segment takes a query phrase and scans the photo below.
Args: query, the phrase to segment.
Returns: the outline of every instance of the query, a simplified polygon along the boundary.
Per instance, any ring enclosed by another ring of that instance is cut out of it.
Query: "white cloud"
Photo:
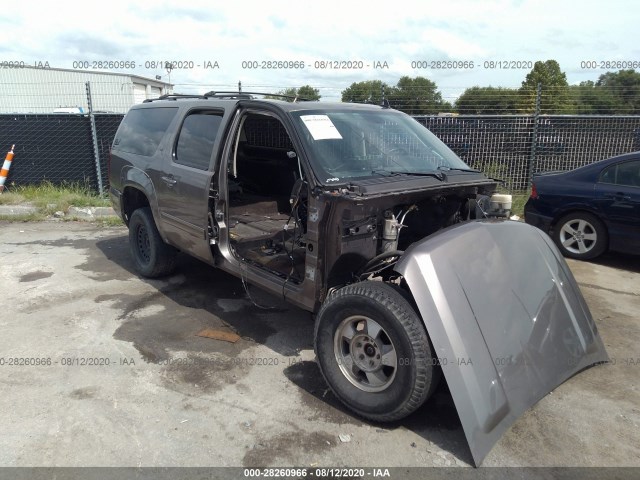
[[[75,60],[134,60],[140,65],[134,73],[145,76],[166,75],[163,69],[144,69],[144,60],[187,60],[201,65],[204,60],[219,61],[220,70],[186,69],[172,72],[170,81],[185,84],[198,84],[235,86],[240,79],[245,84],[284,88],[308,83],[339,99],[339,91],[354,81],[378,79],[393,83],[402,75],[425,76],[435,81],[443,91],[458,92],[472,85],[517,86],[529,70],[417,70],[410,67],[411,60],[538,60],[557,59],[571,82],[597,78],[604,71],[586,71],[580,68],[580,60],[640,59],[640,49],[635,44],[635,4],[630,1],[609,2],[606,8],[594,0],[580,2],[532,1],[455,1],[451,2],[411,0],[393,2],[374,0],[366,3],[328,0],[316,5],[289,0],[270,3],[245,1],[241,7],[231,2],[192,0],[188,4],[172,5],[167,2],[140,0],[136,2],[113,0],[96,10],[85,1],[62,1],[38,4],[37,10],[28,2],[14,2],[10,13],[0,15],[4,41],[0,49],[0,60],[47,61],[53,66],[70,69]],[[312,63],[316,61],[339,60],[388,61],[389,71],[314,69]],[[241,68],[245,60],[304,60],[310,67],[300,70],[250,70]]]

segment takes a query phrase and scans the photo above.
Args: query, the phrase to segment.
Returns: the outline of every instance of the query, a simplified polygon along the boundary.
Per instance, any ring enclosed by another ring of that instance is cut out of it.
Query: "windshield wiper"
[[[441,165],[437,167],[438,170],[451,171],[451,170],[456,171],[468,172],[475,173],[481,173],[481,171],[479,170],[467,168],[462,168],[450,167],[445,165]]]
[[[377,174],[387,176],[401,176],[405,175],[410,176],[429,176],[437,179],[441,181],[447,180],[444,173],[436,172],[420,172],[400,171],[378,170],[373,170],[371,174]]]
[[[371,174],[375,174],[389,177],[390,176],[394,176],[406,174],[403,172],[394,172],[386,170],[373,170],[372,169]]]

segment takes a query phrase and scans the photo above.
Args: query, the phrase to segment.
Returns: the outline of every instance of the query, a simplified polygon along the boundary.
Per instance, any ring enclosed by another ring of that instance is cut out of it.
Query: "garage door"
[[[134,88],[134,102],[137,104],[141,103],[147,98],[146,91],[146,85],[144,85],[135,83],[133,84]]]

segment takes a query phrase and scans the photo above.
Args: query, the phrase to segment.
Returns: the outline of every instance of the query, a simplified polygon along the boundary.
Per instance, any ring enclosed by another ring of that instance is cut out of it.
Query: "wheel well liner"
[[[122,207],[126,225],[128,225],[132,214],[136,209],[144,207],[150,207],[150,203],[145,193],[137,188],[129,186],[124,189],[122,197],[123,206]]]

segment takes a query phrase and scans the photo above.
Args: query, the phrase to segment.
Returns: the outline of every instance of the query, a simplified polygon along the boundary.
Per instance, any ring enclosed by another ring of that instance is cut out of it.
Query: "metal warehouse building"
[[[53,113],[57,110],[76,107],[84,112],[88,112],[87,81],[90,85],[93,111],[113,113],[126,113],[130,106],[149,98],[154,98],[167,93],[172,93],[172,85],[162,81],[130,74],[51,68],[37,68],[25,66],[21,68],[0,68],[0,113]]]

